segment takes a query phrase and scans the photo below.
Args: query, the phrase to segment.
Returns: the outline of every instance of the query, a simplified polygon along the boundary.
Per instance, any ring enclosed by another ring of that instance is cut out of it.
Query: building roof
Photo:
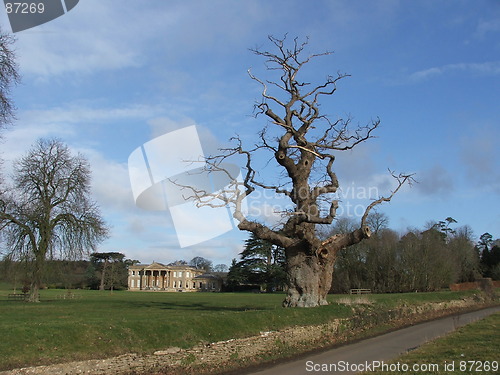
[[[204,270],[201,270],[189,265],[167,265],[157,262],[153,261],[153,263],[149,264],[138,264],[129,266],[129,269],[140,270],[178,270],[182,271],[184,270],[194,272],[204,272]]]
[[[164,264],[157,262],[152,261],[154,262],[149,265],[145,265],[144,269],[151,269],[166,268],[166,266]]]
[[[217,279],[221,278],[217,276],[212,274],[204,273],[206,274],[199,275],[193,278],[196,279]]]

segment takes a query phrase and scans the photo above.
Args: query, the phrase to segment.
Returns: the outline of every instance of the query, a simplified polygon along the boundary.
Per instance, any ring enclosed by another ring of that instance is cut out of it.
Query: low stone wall
[[[101,375],[162,374],[170,375],[213,374],[257,364],[263,361],[293,356],[309,351],[314,348],[327,347],[363,337],[363,333],[371,328],[383,325],[395,329],[430,319],[448,315],[454,312],[465,311],[494,304],[493,300],[487,299],[482,292],[466,298],[442,302],[426,303],[419,305],[402,305],[392,310],[385,311],[372,306],[366,295],[360,298],[357,304],[349,304],[355,314],[349,318],[334,319],[326,324],[291,327],[277,331],[261,332],[260,335],[202,344],[188,349],[168,347],[149,355],[127,354],[112,358],[83,361],[17,369],[0,373],[0,375],[64,375],[87,374]]]
[[[490,278],[482,278],[472,282],[459,283],[455,284],[450,284],[450,290],[455,291],[478,290],[490,291],[494,288],[500,288],[500,281],[494,281]]]
[[[478,290],[479,288],[479,284],[476,280],[476,282],[470,282],[460,283],[450,284],[449,288],[450,288],[451,291],[459,291],[474,290]]]

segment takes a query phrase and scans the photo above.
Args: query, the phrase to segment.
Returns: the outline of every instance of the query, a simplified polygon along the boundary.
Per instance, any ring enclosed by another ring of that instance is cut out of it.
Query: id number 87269
[[[43,2],[38,3],[16,2],[6,2],[5,5],[6,12],[9,14],[13,13],[18,14],[34,14],[38,13],[39,14],[44,13],[45,7]]]

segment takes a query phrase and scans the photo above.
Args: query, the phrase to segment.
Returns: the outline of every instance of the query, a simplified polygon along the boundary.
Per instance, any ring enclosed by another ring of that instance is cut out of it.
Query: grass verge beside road
[[[275,331],[287,327],[320,324],[339,318],[351,318],[361,307],[371,311],[391,310],[403,306],[416,306],[431,302],[449,303],[455,300],[472,296],[473,292],[455,292],[392,294],[363,296],[329,296],[331,305],[308,309],[293,308],[285,309],[280,306],[284,296],[280,294],[187,293],[129,292],[72,291],[74,298],[67,299],[65,290],[41,290],[41,303],[32,304],[8,299],[9,290],[0,290],[0,331],[2,335],[0,342],[0,371],[17,367],[87,359],[103,358],[132,352],[143,354],[170,347],[188,348],[198,344],[257,335],[262,331]]]
[[[387,363],[388,371],[369,372],[370,375],[396,375],[400,374],[413,375],[438,374],[468,375],[478,373],[485,375],[500,374],[500,312],[491,316],[460,328],[456,331],[442,338],[437,339],[393,361]],[[409,371],[402,371],[407,367]]]

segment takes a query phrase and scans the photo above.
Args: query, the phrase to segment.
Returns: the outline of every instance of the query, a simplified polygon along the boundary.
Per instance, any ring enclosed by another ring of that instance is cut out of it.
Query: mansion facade
[[[199,269],[186,265],[164,265],[154,261],[152,264],[139,264],[128,267],[128,289],[132,291],[146,291],[193,292],[206,291],[217,292],[221,290],[222,286],[222,278]]]

